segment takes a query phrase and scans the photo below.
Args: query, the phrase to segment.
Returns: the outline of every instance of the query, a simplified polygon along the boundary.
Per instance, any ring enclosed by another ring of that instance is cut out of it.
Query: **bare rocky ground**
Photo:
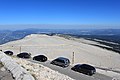
[[[28,52],[32,53],[32,57],[39,54],[43,54],[45,55],[51,60],[57,57],[61,56],[69,58],[72,62],[72,55],[73,51],[75,53],[74,60],[74,64],[80,63],[83,64],[83,63],[90,64],[99,68],[120,71],[120,64],[118,64],[120,61],[120,55],[112,51],[107,50],[102,48],[91,45],[87,45],[90,43],[91,44],[99,44],[94,42],[82,39],[78,40],[79,39],[69,40],[61,37],[55,36],[40,35],[33,34],[31,35],[30,35],[21,40],[10,42],[5,44],[0,47],[2,51],[8,50],[12,50],[15,54],[15,55],[21,52]],[[36,65],[35,68],[32,66],[29,65],[35,65],[31,63],[29,64],[26,62],[27,65],[24,64],[25,62],[23,61],[22,65],[26,65],[24,67],[33,74],[34,76],[34,73],[37,79],[37,77],[42,79],[43,75],[47,73],[42,73],[41,71],[45,69],[38,66],[40,65],[34,64]],[[54,72],[52,79],[50,79],[49,76],[44,76],[46,79],[47,80],[67,80],[65,79],[61,79],[53,78],[53,77],[58,76]],[[105,76],[106,75],[113,77],[119,77],[119,76],[115,74],[114,76],[112,72],[109,72],[110,74],[107,72],[104,72]],[[102,72],[98,70],[97,72],[101,74],[104,74]],[[32,70],[31,68],[35,69],[32,71],[30,71],[31,70]],[[39,68],[40,68],[40,70],[36,69]],[[31,67],[30,70],[29,69],[30,66]],[[48,68],[46,71],[47,72]],[[42,75],[41,77],[39,76]],[[48,79],[46,78],[47,77],[48,77]],[[26,66],[28,66],[27,68]],[[46,67],[45,68],[46,70]]]
[[[14,80],[11,73],[5,69],[3,65],[2,64],[1,62],[0,64],[0,80]]]
[[[26,72],[29,73],[36,79],[34,80],[73,80],[73,79],[65,75],[51,69],[40,64],[33,63],[24,59],[18,58],[15,56],[11,56],[11,60],[15,61],[16,63],[28,71]],[[2,61],[0,64],[0,80],[33,80],[31,79],[16,79],[18,78],[13,79],[14,74],[11,74],[10,70],[9,72],[8,69],[4,66],[6,65],[3,65]],[[3,59],[2,60],[3,62]]]
[[[58,73],[58,72],[44,66],[40,64],[33,63],[23,59],[15,58],[16,57],[12,58],[20,65],[23,67],[29,72],[33,75],[36,80],[73,80],[73,79],[63,74]]]

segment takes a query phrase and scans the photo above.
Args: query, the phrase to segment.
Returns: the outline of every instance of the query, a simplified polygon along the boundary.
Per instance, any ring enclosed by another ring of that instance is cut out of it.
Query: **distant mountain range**
[[[115,35],[120,36],[120,29],[90,29],[92,30],[88,29],[89,30],[85,29],[84,30],[80,29],[82,30],[68,29],[34,29],[30,28],[32,29],[17,30],[15,31],[5,30],[1,30],[0,33],[0,44],[2,44],[7,43],[7,42],[21,39],[28,35],[33,34],[41,34],[39,33],[44,34],[52,34],[50,33],[59,34],[64,34],[79,35],[83,35],[81,36],[88,35],[103,35],[112,36],[110,35],[114,36]]]

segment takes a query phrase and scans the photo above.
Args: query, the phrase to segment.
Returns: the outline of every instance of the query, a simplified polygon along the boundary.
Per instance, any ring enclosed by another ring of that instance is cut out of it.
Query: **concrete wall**
[[[13,59],[2,52],[0,52],[0,62],[2,62],[2,63],[6,69],[10,71],[13,75],[13,76],[15,79],[16,80],[35,80],[33,76],[29,73],[27,72],[28,71],[16,63]]]

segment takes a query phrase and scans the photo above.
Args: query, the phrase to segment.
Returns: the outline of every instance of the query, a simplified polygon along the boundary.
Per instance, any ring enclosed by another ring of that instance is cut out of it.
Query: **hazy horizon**
[[[110,26],[104,25],[69,25],[55,24],[16,24],[12,25],[0,25],[0,30],[16,30],[29,29],[31,28],[36,29],[120,29],[120,26],[116,25],[118,26],[108,25]]]

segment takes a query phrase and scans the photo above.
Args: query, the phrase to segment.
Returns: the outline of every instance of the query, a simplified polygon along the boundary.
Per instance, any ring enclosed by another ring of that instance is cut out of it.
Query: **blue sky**
[[[120,0],[0,0],[0,29],[9,29],[14,27],[10,26],[12,27],[6,26],[7,27],[1,25],[7,25],[32,24],[50,24],[67,25],[88,25],[90,29],[91,24],[92,25],[96,25],[95,28],[116,28],[120,28]],[[25,28],[29,28],[29,26],[21,26],[20,29]],[[61,26],[60,28],[65,28],[65,26]],[[96,26],[98,25],[104,25],[102,26]],[[84,28],[81,26],[80,26],[80,28]],[[108,25],[107,26],[107,27],[104,26]],[[37,27],[39,27],[38,25]],[[68,26],[67,28],[69,28]],[[112,24],[112,27],[111,26]],[[111,27],[108,27],[109,26]],[[19,30],[19,27],[18,28]]]

